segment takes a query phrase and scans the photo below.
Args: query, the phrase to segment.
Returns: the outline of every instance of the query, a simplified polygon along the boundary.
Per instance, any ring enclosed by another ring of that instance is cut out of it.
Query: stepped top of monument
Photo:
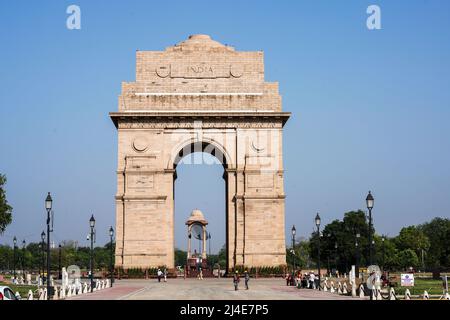
[[[279,94],[277,82],[266,82],[264,78],[264,56],[262,51],[240,51],[212,39],[208,34],[195,34],[182,41],[164,50],[142,51],[136,51],[136,81],[122,82],[122,91],[119,97],[119,111],[176,112],[210,112],[214,111],[229,112],[251,112],[258,111],[281,112],[281,98]]]
[[[234,48],[226,45],[224,45],[217,41],[211,39],[210,35],[202,34],[189,35],[188,39],[179,43],[174,46],[166,48],[166,51],[174,51],[197,50],[215,50],[234,51]]]

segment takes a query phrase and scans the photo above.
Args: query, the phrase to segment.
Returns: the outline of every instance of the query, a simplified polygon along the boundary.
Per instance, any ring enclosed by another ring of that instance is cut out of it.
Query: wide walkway
[[[113,288],[106,289],[90,294],[86,294],[69,298],[73,300],[168,300],[172,299],[177,300],[347,300],[356,298],[307,289],[298,289],[294,287],[289,287],[285,285],[285,281],[281,278],[271,279],[250,279],[250,290],[245,290],[243,280],[240,284],[239,290],[235,291],[233,286],[232,279],[225,278],[215,279],[210,278],[201,280],[193,279],[184,279],[170,279],[165,283],[153,279],[149,280],[122,280],[116,281]]]

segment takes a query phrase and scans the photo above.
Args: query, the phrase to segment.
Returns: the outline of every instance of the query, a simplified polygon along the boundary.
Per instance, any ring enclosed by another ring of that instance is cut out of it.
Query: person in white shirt
[[[315,288],[315,274],[312,272],[311,271],[309,278],[310,284],[310,288],[316,289]]]
[[[158,268],[157,274],[158,282],[161,282],[161,279],[162,275],[163,275],[161,270],[159,269]]]

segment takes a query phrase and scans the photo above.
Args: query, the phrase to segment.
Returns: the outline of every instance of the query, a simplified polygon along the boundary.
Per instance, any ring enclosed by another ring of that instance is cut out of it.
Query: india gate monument
[[[283,112],[277,83],[264,82],[263,51],[242,52],[213,40],[207,35],[198,34],[162,51],[136,51],[136,82],[122,82],[122,90],[118,100],[118,112],[111,112],[110,116],[118,131],[118,157],[116,207],[116,244],[115,259],[116,267],[131,268],[174,267],[174,183],[177,178],[177,165],[184,157],[196,152],[204,152],[215,156],[224,167],[225,198],[227,271],[235,266],[260,267],[286,265],[285,242],[285,203],[282,141],[283,127],[290,116],[290,112]]]

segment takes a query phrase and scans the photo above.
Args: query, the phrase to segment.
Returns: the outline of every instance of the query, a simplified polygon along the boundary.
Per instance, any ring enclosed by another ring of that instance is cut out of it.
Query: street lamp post
[[[47,275],[46,279],[47,285],[47,299],[50,300],[50,249],[50,235],[51,229],[50,231],[50,226],[51,218],[50,220],[51,215],[52,203],[52,198],[50,194],[50,192],[48,192],[48,194],[45,200],[45,206],[47,213],[47,265]]]
[[[26,242],[27,241],[23,240],[22,245],[22,262],[21,260],[22,264],[22,275],[24,278],[25,280],[25,254]]]
[[[93,215],[92,215],[89,221],[90,227],[90,239],[91,243],[90,248],[90,276],[91,290],[91,294],[93,291],[94,282],[93,279],[93,252],[94,234],[95,220]]]
[[[111,288],[113,285],[114,279],[114,275],[113,256],[113,242],[114,230],[112,226],[111,226],[109,230],[110,240],[110,276]]]
[[[315,223],[317,227],[318,245],[318,268],[319,286],[319,291],[321,290],[321,286],[320,288],[321,282],[320,257],[320,229],[321,219],[319,215],[319,213],[317,213],[315,219]]]
[[[359,277],[359,247],[359,243],[358,241],[360,237],[360,233],[357,233],[356,236],[355,246],[356,248],[356,265],[355,276],[358,277]]]
[[[45,239],[46,235],[44,231],[42,231],[41,236],[41,250],[42,268],[42,284],[44,283],[43,280],[44,282],[45,264]]]
[[[13,275],[15,281],[16,278],[16,249],[17,239],[14,235],[13,242]]]
[[[335,247],[334,245],[335,251],[335,259],[336,269],[338,272],[338,254],[337,250],[338,248],[338,244],[339,243],[335,242]]]
[[[372,209],[374,205],[374,199],[371,193],[371,191],[370,190],[366,198],[366,203],[369,213],[369,232],[368,236],[369,248],[369,265],[372,265],[373,260],[372,251],[373,246],[372,241]]]
[[[60,243],[59,245],[58,260],[58,279],[62,279],[61,268],[62,270],[61,255],[62,247]]]
[[[384,272],[385,256],[385,240],[384,235],[381,239],[382,243],[382,269]]]
[[[294,224],[291,230],[292,240],[292,247],[293,263],[293,272],[295,273],[296,266],[295,257],[295,243],[296,229]]]
[[[208,259],[212,267],[211,270],[213,269],[212,261],[210,261],[211,257],[211,234],[209,231],[207,237],[209,241],[208,240],[209,244],[209,257]]]

